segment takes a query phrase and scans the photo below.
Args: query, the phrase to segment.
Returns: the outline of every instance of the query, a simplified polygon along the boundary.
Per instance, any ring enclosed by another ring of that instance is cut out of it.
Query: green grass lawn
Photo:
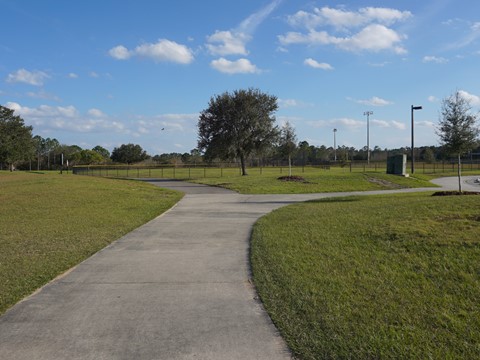
[[[403,194],[399,195],[334,198],[284,207],[264,217],[255,225],[252,237],[251,258],[255,284],[269,314],[296,355],[303,359],[370,359],[377,358],[402,359],[480,359],[480,196],[461,196],[433,197],[428,194]]]
[[[68,174],[43,174],[19,172],[0,172],[0,314],[24,297],[60,274],[93,254],[118,238],[157,216],[171,207],[183,196],[177,192],[164,190],[142,182],[134,181],[75,176]]]
[[[360,172],[350,172],[345,168],[330,168],[332,170],[310,169],[304,173],[300,168],[295,168],[292,174],[303,177],[306,181],[302,182],[284,181],[278,180],[279,177],[287,175],[289,173],[279,173],[277,169],[273,168],[263,170],[262,174],[251,171],[251,175],[245,176],[240,176],[237,174],[229,174],[221,177],[195,178],[189,181],[210,185],[224,187],[245,194],[274,194],[307,193],[337,192],[354,191],[381,190],[397,188],[407,188],[432,187],[436,186],[429,182],[430,178],[422,175],[415,175],[415,177],[402,177],[373,171],[364,173]]]

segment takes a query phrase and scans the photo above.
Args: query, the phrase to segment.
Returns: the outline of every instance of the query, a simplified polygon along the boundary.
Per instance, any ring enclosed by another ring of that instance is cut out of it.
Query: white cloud
[[[406,125],[403,123],[397,121],[393,121],[391,122],[393,127],[399,130],[404,130],[406,129]]]
[[[285,108],[291,107],[295,107],[298,106],[298,101],[294,99],[278,99],[279,106]]]
[[[311,58],[307,58],[304,62],[304,64],[313,68],[316,68],[326,70],[332,70],[334,69],[330,64],[326,63],[320,63],[315,60]]]
[[[223,56],[228,55],[247,55],[248,53],[245,47],[247,41],[250,40],[250,36],[240,32],[235,33],[230,31],[216,31],[214,34],[207,37],[208,44],[205,45],[209,51],[212,55],[219,55]]]
[[[87,111],[88,115],[95,117],[104,117],[105,115],[102,111],[98,109],[93,108]]]
[[[129,50],[125,47],[121,45],[119,45],[109,50],[109,55],[116,59],[121,60],[125,60],[131,57],[131,54]]]
[[[467,100],[470,104],[471,105],[476,106],[480,106],[480,96],[475,95],[471,94],[466,91],[462,90],[460,90],[459,93],[460,96]]]
[[[369,122],[374,126],[381,127],[387,128],[385,127],[390,127],[390,123],[384,120],[383,120],[374,119]]]
[[[377,8],[371,7],[361,8],[358,12],[348,11],[341,9],[336,9],[328,7],[314,9],[313,13],[309,13],[304,11],[300,11],[293,15],[288,17],[288,22],[293,26],[300,26],[311,29],[323,25],[329,25],[341,29],[357,27],[373,22],[376,22],[388,25],[392,24],[398,21],[403,21],[413,15],[408,11],[401,11],[389,8]]]
[[[94,71],[92,71],[89,73],[89,77],[94,78],[99,78],[100,76],[99,74]]]
[[[74,106],[56,107],[45,105],[41,105],[36,108],[31,108],[22,106],[17,103],[11,102],[6,104],[7,107],[13,110],[25,119],[26,123],[33,125],[37,128],[44,131],[53,130],[57,130],[77,132],[83,133],[88,132],[123,132],[125,128],[124,124],[106,116],[100,117],[93,115],[101,113],[98,109],[91,109],[86,116],[82,115]]]
[[[433,103],[438,102],[438,100],[434,95],[433,97],[432,95],[428,97],[428,101]]]
[[[423,127],[432,128],[432,129],[436,127],[435,123],[431,121],[415,121],[415,126]]]
[[[390,105],[394,103],[393,102],[380,98],[376,96],[371,97],[373,98],[362,100],[358,100],[347,98],[361,104],[372,106],[377,106],[377,107]]]
[[[235,61],[231,61],[224,58],[220,58],[211,62],[211,67],[223,73],[233,74],[240,73],[258,73],[261,71],[247,59],[242,58]]]
[[[36,86],[42,86],[46,79],[50,78],[50,76],[44,72],[40,71],[29,71],[23,68],[18,70],[14,73],[8,74],[6,81],[12,83],[18,82]]]
[[[252,34],[261,23],[274,11],[276,7],[278,7],[283,0],[273,0],[267,5],[258,11],[252,14],[242,21],[238,27],[237,30],[242,33],[248,34]]]
[[[214,34],[207,37],[207,42],[206,47],[210,53],[215,56],[239,55],[248,56],[248,51],[246,47],[247,42],[251,40],[252,36],[256,29],[275,9],[283,0],[273,0],[263,8],[247,17],[234,29],[223,31],[216,30]]]
[[[407,11],[400,11],[395,9],[370,7],[362,8],[356,12],[324,7],[320,9],[316,8],[312,13],[300,11],[288,18],[289,25],[296,27],[306,28],[307,32],[288,32],[284,35],[277,36],[282,45],[296,44],[323,45],[333,45],[347,51],[370,51],[375,52],[389,50],[399,54],[406,54],[406,49],[400,44],[405,37],[388,27],[394,23],[408,19],[412,14]],[[317,27],[332,26],[334,31],[347,33],[348,36],[333,35],[324,30],[318,32]],[[357,28],[362,28],[359,32],[351,31]]]
[[[348,51],[365,51],[378,52],[384,50],[390,50],[398,54],[404,54],[408,51],[399,45],[403,39],[397,32],[382,25],[373,24],[366,27],[351,37],[337,37],[330,35],[325,31],[318,32],[313,30],[306,34],[295,32],[289,32],[285,35],[279,35],[279,40],[282,45],[298,44],[321,45],[333,45],[341,49]]]
[[[46,92],[42,89],[40,91],[36,92],[27,92],[27,96],[34,98],[47,100],[60,101],[60,98],[57,96],[53,94]]]
[[[68,78],[74,79],[78,78],[78,75],[75,73],[69,73],[68,76]]]
[[[387,26],[376,24],[371,24],[366,27],[356,34],[349,38],[344,38],[338,43],[338,47],[348,51],[361,51],[365,50],[375,52],[386,50],[391,50],[397,54],[404,54],[407,52],[403,47],[396,45],[402,41],[402,37],[395,31],[386,27]]]
[[[306,123],[311,126],[315,128],[319,128],[337,126],[343,126],[349,128],[358,128],[363,127],[365,126],[365,122],[354,119],[348,118],[337,118],[335,119],[325,120],[307,121]]]
[[[139,45],[133,50],[129,50],[121,44],[109,50],[109,55],[118,60],[125,60],[133,56],[137,56],[151,59],[156,62],[173,62],[183,64],[188,64],[194,61],[193,51],[186,46],[166,39],[160,39],[155,43],[147,43]]]
[[[430,56],[424,56],[422,60],[425,64],[426,63],[432,62],[440,64],[444,64],[448,62],[448,59],[442,57]]]

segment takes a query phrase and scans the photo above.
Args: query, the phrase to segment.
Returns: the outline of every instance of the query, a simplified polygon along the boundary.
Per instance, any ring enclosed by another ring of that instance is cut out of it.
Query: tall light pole
[[[337,129],[335,128],[333,129],[334,139],[334,159],[335,163],[337,161],[336,146],[336,135]]]
[[[366,111],[365,113],[364,111],[364,116],[367,116],[367,164],[370,164],[370,154],[369,137],[369,116],[373,114],[373,111]]]
[[[422,106],[417,106],[411,105],[411,174],[415,173],[414,172],[414,111],[417,110],[421,110],[422,108]]]

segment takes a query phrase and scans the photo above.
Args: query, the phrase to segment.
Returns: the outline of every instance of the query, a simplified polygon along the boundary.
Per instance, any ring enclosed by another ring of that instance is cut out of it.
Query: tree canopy
[[[457,156],[458,160],[459,191],[461,192],[461,155],[470,151],[476,146],[478,136],[480,131],[476,124],[477,119],[477,115],[471,113],[471,107],[469,101],[463,97],[458,90],[454,94],[442,100],[441,117],[437,131],[441,142],[448,153]]]
[[[133,144],[129,143],[130,144],[123,144],[119,147],[115,147],[112,152],[111,156],[111,160],[115,162],[131,164],[133,163],[140,162],[148,158],[148,154],[143,150],[141,146],[137,144]]]
[[[24,125],[24,120],[19,116],[14,115],[14,111],[0,105],[0,163],[7,163],[12,171],[17,162],[27,159],[33,154],[34,148],[32,137],[32,127]]]
[[[232,93],[225,92],[210,99],[208,107],[201,112],[198,123],[198,148],[204,152],[207,159],[219,158],[223,160],[240,159],[242,170],[242,175],[246,175],[246,158],[253,153],[259,153],[273,144],[278,137],[279,132],[275,122],[274,112],[278,109],[276,97],[251,88],[247,90],[237,90]]]

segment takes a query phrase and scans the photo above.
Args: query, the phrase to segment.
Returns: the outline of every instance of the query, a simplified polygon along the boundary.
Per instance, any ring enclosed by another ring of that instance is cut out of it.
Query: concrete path
[[[279,207],[295,202],[318,198],[357,194],[362,195],[386,193],[382,191],[347,193],[295,195],[241,195],[222,189],[180,182],[152,181],[156,185],[182,191],[187,194],[173,209],[123,237],[15,306],[0,318],[0,360],[23,359],[233,359],[290,359],[291,354],[258,300],[250,280],[251,276],[248,260],[249,240],[252,225],[261,216]],[[433,190],[429,188],[389,191],[394,192]]]

